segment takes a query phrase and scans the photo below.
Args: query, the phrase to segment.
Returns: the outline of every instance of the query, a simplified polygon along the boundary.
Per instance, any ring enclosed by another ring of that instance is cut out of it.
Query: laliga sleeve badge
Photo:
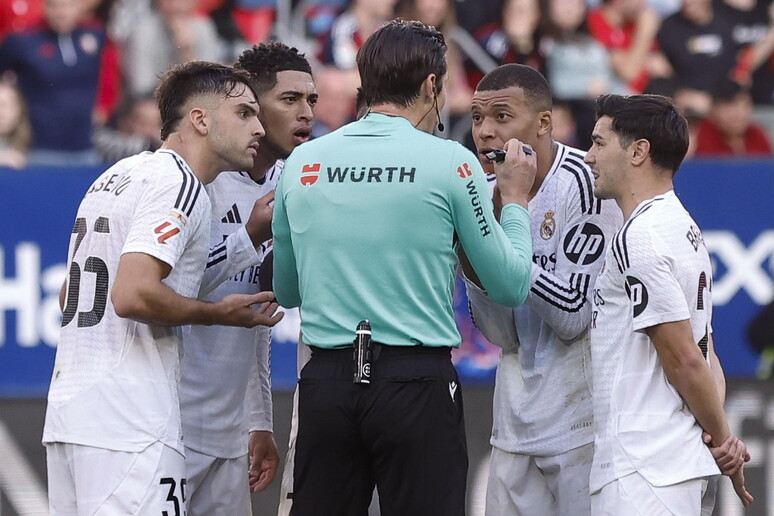
[[[540,235],[542,239],[547,240],[551,239],[555,233],[556,227],[556,223],[554,219],[555,212],[550,210],[545,214],[544,220],[541,225],[540,230]]]

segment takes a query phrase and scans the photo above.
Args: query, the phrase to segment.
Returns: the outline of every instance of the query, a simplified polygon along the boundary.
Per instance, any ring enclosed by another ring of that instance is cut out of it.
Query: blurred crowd
[[[0,167],[23,168],[28,165],[45,165],[110,163],[136,152],[158,148],[160,120],[152,95],[158,76],[172,64],[197,59],[233,63],[244,48],[275,39],[303,50],[314,64],[314,77],[320,98],[316,108],[313,137],[335,129],[355,118],[358,80],[354,57],[365,39],[390,18],[417,19],[441,29],[449,46],[448,100],[443,113],[446,130],[442,135],[470,145],[469,101],[479,78],[499,64],[515,62],[534,66],[548,78],[555,98],[553,118],[555,140],[586,149],[594,122],[593,101],[599,93],[658,93],[672,97],[692,124],[690,155],[697,157],[771,156],[774,125],[774,5],[771,0],[581,0],[0,0]]]

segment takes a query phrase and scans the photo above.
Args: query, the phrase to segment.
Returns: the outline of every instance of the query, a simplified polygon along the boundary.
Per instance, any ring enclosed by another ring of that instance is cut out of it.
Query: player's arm
[[[279,457],[273,434],[273,417],[270,375],[269,352],[271,340],[271,330],[267,327],[259,327],[257,333],[256,359],[252,364],[245,401],[247,407],[249,436],[248,445],[249,467],[248,475],[250,490],[254,493],[262,491],[272,482],[276,475],[279,463]]]
[[[588,294],[592,292],[599,271],[605,258],[606,246],[620,225],[622,217],[618,208],[611,203],[603,203],[594,197],[590,187],[569,199],[567,209],[568,217],[562,233],[554,235],[557,240],[555,269],[549,272],[533,262],[531,273],[530,291],[527,303],[553,330],[563,340],[570,341],[583,332],[589,324],[592,310]]]
[[[286,162],[285,173],[280,178],[277,185],[274,208],[274,214],[272,222],[273,248],[273,287],[279,303],[284,307],[290,308],[300,306],[301,301],[300,296],[298,275],[294,251],[292,246],[291,233],[283,196],[285,179],[288,175],[289,166]]]
[[[754,499],[746,489],[743,468],[744,462],[750,459],[749,455],[743,442],[731,434],[726,420],[714,375],[693,338],[692,330],[688,320],[657,324],[645,330],[656,348],[659,358],[668,380],[676,389],[689,408],[699,424],[709,435],[709,446],[715,459],[724,475],[730,476],[736,493],[745,506],[750,504]]]
[[[212,291],[229,278],[243,271],[251,266],[261,265],[267,250],[266,242],[271,238],[271,224],[273,208],[270,203],[275,199],[273,190],[255,202],[248,221],[236,231],[211,248],[209,254],[198,297],[203,297]]]
[[[214,324],[249,327],[260,325],[274,326],[282,317],[283,313],[277,313],[278,306],[272,292],[262,292],[251,295],[231,295],[213,303],[205,302],[179,295],[162,281],[171,273],[171,266],[159,259],[145,253],[132,252],[121,255],[111,296],[116,315],[145,323],[169,326],[192,324],[210,325]],[[260,305],[255,310],[252,305]]]
[[[525,155],[520,142],[513,140],[505,144],[506,152],[505,162],[496,166],[503,202],[501,221],[498,226],[493,210],[485,175],[475,157],[469,151],[457,150],[452,162],[458,173],[450,173],[450,199],[452,215],[460,242],[475,272],[489,296],[496,302],[508,306],[516,306],[524,302],[527,294],[532,252],[532,245],[529,230],[529,215],[526,209],[528,194],[533,182],[536,168],[535,155]]]

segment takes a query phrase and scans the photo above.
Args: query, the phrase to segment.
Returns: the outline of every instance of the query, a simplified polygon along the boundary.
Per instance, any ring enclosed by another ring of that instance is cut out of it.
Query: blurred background
[[[449,45],[448,101],[442,113],[446,130],[438,135],[471,147],[469,104],[479,78],[499,64],[515,62],[531,65],[546,74],[554,94],[554,138],[587,150],[594,121],[593,102],[598,94],[651,92],[671,96],[691,123],[691,145],[688,158],[676,177],[676,192],[701,227],[713,261],[714,335],[718,354],[729,380],[726,407],[733,432],[745,439],[753,457],[747,475],[756,503],[745,511],[736,500],[728,482],[723,482],[716,515],[774,515],[774,288],[774,23],[772,0],[272,0],[0,0],[0,379],[0,516],[47,514],[45,454],[40,442],[45,403],[61,318],[57,297],[64,275],[69,237],[78,202],[94,178],[117,159],[159,146],[160,119],[152,96],[158,74],[174,63],[198,58],[231,63],[248,46],[276,39],[300,49],[312,63],[318,94],[313,136],[320,136],[354,119],[357,76],[354,57],[364,40],[390,18],[419,19],[442,30]],[[474,328],[467,313],[464,288],[458,285],[455,307],[463,344],[454,356],[465,390],[470,457],[469,515],[482,516],[494,372],[500,354]],[[291,312],[273,333],[272,362],[276,439],[282,454],[287,446],[292,391],[296,380],[297,315]],[[254,496],[254,514],[276,514],[279,479],[265,492]]]

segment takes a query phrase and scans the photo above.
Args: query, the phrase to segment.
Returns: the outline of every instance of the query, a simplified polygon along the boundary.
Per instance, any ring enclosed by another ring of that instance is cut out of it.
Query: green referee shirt
[[[528,211],[513,203],[503,207],[500,226],[495,219],[485,175],[475,155],[456,142],[441,139],[414,128],[407,119],[374,113],[295,149],[287,160],[276,190],[273,225],[274,251],[274,292],[283,307],[300,306],[303,343],[328,349],[351,345],[359,320],[370,319],[374,341],[395,346],[423,345],[457,347],[461,339],[454,320],[452,302],[457,257],[455,248],[459,240],[488,294],[500,304],[515,306],[523,302],[528,294],[532,253]]]

